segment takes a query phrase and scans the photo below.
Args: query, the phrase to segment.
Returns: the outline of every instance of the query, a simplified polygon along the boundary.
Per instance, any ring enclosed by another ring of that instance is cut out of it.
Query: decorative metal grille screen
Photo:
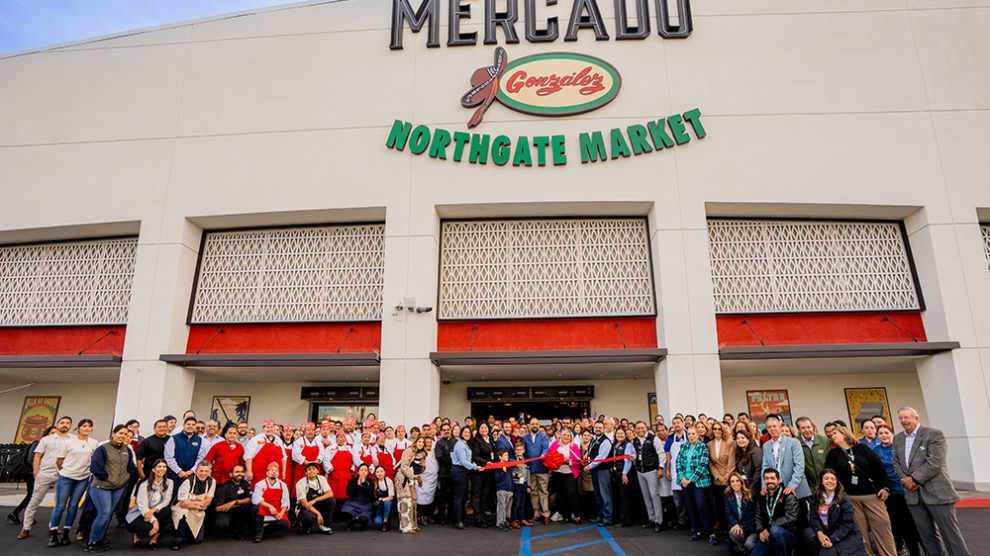
[[[136,238],[102,240],[0,247],[0,326],[84,325],[126,324],[133,277],[137,242]]]
[[[986,258],[988,266],[988,270],[990,270],[990,225],[981,225],[981,229]]]
[[[893,223],[859,223],[780,221],[711,220],[708,224],[716,313],[752,313],[857,311],[862,310],[908,310],[921,308],[900,226]]]
[[[440,272],[439,319],[505,319],[509,318],[647,315],[655,314],[652,277],[646,222],[642,219],[571,219],[567,220],[526,220],[452,221],[443,223]]]
[[[384,263],[384,224],[374,224],[216,232],[207,233],[201,258],[191,322],[209,323],[344,321],[380,320],[382,311]]]

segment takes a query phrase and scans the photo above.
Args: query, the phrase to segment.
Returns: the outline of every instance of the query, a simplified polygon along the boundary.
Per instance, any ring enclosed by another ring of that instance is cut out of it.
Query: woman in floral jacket
[[[426,454],[424,437],[420,436],[407,449],[403,451],[401,461],[395,477],[395,490],[398,501],[398,510],[400,521],[400,533],[414,533],[420,530],[417,522],[416,499],[416,487],[422,483],[421,475],[425,467]]]

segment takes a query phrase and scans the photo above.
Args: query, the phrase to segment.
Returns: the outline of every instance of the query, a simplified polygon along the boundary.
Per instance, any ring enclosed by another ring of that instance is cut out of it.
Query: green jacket
[[[818,434],[814,434],[811,448],[808,447],[804,438],[798,437],[804,453],[805,465],[804,469],[808,484],[813,492],[818,486],[818,478],[825,465],[826,457],[831,448],[830,441],[823,436]]]

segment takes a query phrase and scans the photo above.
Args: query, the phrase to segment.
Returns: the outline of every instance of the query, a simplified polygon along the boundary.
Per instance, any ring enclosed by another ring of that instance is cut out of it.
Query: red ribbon
[[[511,460],[503,462],[496,462],[490,463],[480,468],[482,470],[500,469],[518,466],[529,462],[542,460],[547,456],[541,456],[541,457],[519,460]],[[581,464],[598,463],[605,463],[624,460],[630,460],[634,458],[629,455],[622,455],[617,457],[592,460],[581,460]]]

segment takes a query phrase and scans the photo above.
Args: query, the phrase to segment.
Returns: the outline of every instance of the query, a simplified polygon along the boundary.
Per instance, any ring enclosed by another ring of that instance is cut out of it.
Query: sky
[[[144,28],[274,5],[297,3],[299,0],[0,0],[0,55],[8,54]]]

